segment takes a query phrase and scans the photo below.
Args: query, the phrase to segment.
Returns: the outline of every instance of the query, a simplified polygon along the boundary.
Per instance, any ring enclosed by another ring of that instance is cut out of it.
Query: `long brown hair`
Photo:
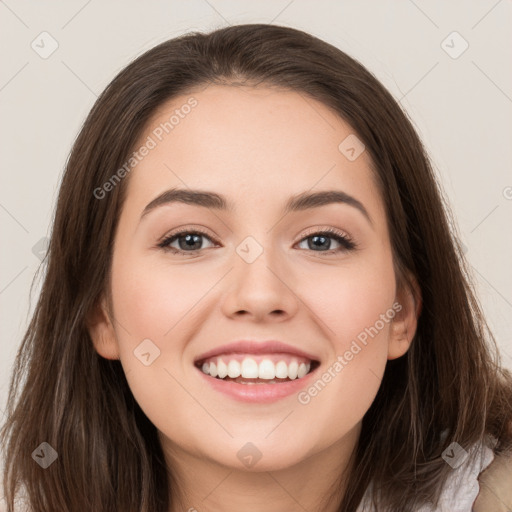
[[[229,26],[206,34],[193,32],[160,44],[134,60],[114,78],[95,103],[72,148],[59,193],[51,238],[44,264],[44,281],[35,311],[18,352],[11,379],[6,422],[2,430],[5,452],[4,494],[11,508],[18,490],[24,490],[33,511],[168,512],[173,469],[166,467],[156,428],[140,409],[128,386],[120,361],[104,359],[95,351],[84,320],[103,294],[109,296],[109,279],[113,242],[129,174],[100,201],[94,193],[125,163],[154,111],[166,101],[197,87],[212,84],[262,84],[291,90],[326,104],[352,127],[370,154],[385,205],[398,283],[412,275],[420,285],[423,305],[415,337],[406,355],[388,362],[379,392],[363,419],[360,439],[354,453],[354,464],[339,511],[354,512],[370,482],[374,483],[380,510],[406,511],[428,501],[435,503],[451,469],[440,455],[453,442],[468,447],[492,437],[496,453],[512,448],[512,374],[501,367],[499,353],[472,289],[471,277],[456,237],[457,232],[425,150],[409,120],[392,96],[366,68],[340,50],[304,32],[287,27],[261,24]],[[44,469],[34,462],[33,453],[45,441],[58,455],[57,461]]]

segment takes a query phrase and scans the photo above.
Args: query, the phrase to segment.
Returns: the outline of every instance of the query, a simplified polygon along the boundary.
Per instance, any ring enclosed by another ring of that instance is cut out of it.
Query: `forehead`
[[[317,189],[338,188],[352,195],[359,195],[369,201],[369,195],[377,194],[371,160],[364,150],[356,159],[346,158],[347,140],[359,152],[358,139],[351,126],[327,106],[301,93],[262,86],[258,87],[209,85],[176,97],[161,105],[152,116],[135,147],[141,146],[150,139],[153,147],[131,172],[128,187],[128,196],[140,203],[138,207],[142,211],[148,202],[167,188],[176,187],[219,191],[237,204],[237,198],[252,202],[254,207],[275,199]]]

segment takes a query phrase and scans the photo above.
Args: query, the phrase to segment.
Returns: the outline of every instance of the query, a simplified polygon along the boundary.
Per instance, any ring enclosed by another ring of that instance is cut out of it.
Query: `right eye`
[[[195,247],[202,244],[200,242],[201,237],[211,240],[211,239],[204,231],[184,229],[176,233],[172,233],[159,243],[158,246],[164,250],[179,254],[193,254],[204,248]],[[177,240],[179,247],[177,248],[171,246]]]

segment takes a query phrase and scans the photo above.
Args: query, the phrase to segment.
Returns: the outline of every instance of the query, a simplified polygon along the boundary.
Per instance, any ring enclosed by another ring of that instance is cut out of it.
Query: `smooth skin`
[[[174,503],[170,511],[196,510],[214,512],[294,512],[298,509],[336,511],[339,496],[327,505],[322,501],[347,464],[359,436],[362,419],[377,394],[387,361],[405,355],[415,333],[421,304],[408,289],[397,289],[383,200],[375,183],[367,151],[351,162],[337,147],[354,130],[325,105],[295,92],[261,87],[210,85],[173,99],[156,111],[136,148],[192,96],[199,102],[130,173],[126,198],[115,237],[111,280],[113,319],[108,316],[105,298],[89,319],[89,329],[96,351],[105,358],[120,359],[135,399],[158,430],[170,470],[179,483],[179,489],[170,490]],[[397,301],[403,308],[306,406],[293,395],[269,404],[242,403],[207,387],[192,361],[209,349],[240,339],[279,340],[315,354],[320,362],[319,377],[346,351],[361,332],[372,325]],[[163,192],[174,187],[216,192],[234,203],[235,211],[222,211],[190,204],[172,203],[159,206],[140,219],[145,206]],[[358,199],[368,211],[371,222],[356,207],[340,202],[282,216],[283,207],[291,195],[337,189]],[[176,239],[170,245],[192,254],[177,254],[157,246],[160,241],[180,228],[204,229],[194,252]],[[331,237],[316,247],[311,236],[329,227],[349,236],[358,246],[350,251]],[[160,356],[146,367],[133,353],[143,339],[149,339],[160,349]],[[249,264],[235,250],[250,235],[264,251]],[[236,454],[250,441],[261,453],[261,460],[247,468]]]

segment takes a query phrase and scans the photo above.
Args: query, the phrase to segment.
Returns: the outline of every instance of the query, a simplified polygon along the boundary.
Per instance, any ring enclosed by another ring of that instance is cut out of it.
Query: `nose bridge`
[[[275,240],[272,231],[262,230],[254,235],[248,235],[235,247],[234,270],[232,277],[234,282],[230,289],[229,296],[224,305],[227,309],[225,313],[230,314],[240,311],[244,311],[258,317],[276,311],[280,311],[291,314],[295,311],[297,298],[287,284],[287,274],[285,256],[280,253],[277,247],[273,246]]]
[[[273,244],[276,244],[271,233],[259,232],[258,234],[246,236],[237,246],[235,250],[237,257],[235,260],[235,266],[238,271],[237,282],[243,283],[244,281],[251,282],[251,286],[255,289],[261,284],[265,287],[272,287],[276,278],[275,273],[277,268],[282,267],[282,256]]]
[[[277,255],[277,232],[274,227],[276,220],[262,204],[256,203],[249,199],[246,203],[244,211],[237,212],[234,228],[235,232],[239,238],[235,242],[235,253],[244,265],[252,265],[257,262],[259,270],[262,259],[267,265],[272,266],[272,261]]]

